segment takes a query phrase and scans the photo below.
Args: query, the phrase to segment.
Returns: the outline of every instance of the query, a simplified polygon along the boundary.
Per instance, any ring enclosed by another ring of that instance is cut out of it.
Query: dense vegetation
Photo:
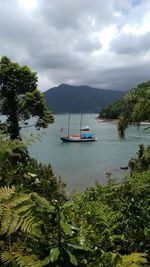
[[[150,149],[140,146],[137,156],[131,160],[132,175],[127,177],[120,184],[109,177],[107,184],[103,186],[98,183],[94,186],[89,188],[82,194],[74,194],[68,202],[65,195],[63,182],[55,177],[50,165],[46,166],[32,159],[28,156],[28,160],[22,160],[23,155],[22,151],[27,151],[27,142],[21,140],[19,134],[17,139],[9,138],[4,132],[0,132],[0,266],[21,267],[40,267],[44,266],[65,267],[77,266],[82,267],[125,267],[129,266],[134,267],[146,267],[150,266],[150,172],[149,168],[150,164]],[[9,127],[4,130],[9,134]]]
[[[121,138],[124,138],[125,131],[128,126],[132,124],[137,124],[138,126],[141,121],[150,121],[150,81],[140,84],[135,88],[129,91],[122,99],[105,109],[101,111],[99,116],[100,118],[115,119],[119,119],[118,126],[118,131]]]
[[[109,179],[107,185],[103,186],[98,183],[93,187],[87,189],[84,194],[76,194],[72,197],[72,201],[66,201],[62,183],[55,178],[50,168],[31,161],[31,165],[9,164],[12,157],[14,148],[24,146],[21,141],[7,140],[5,136],[1,135],[0,142],[0,231],[0,266],[89,266],[93,267],[98,266],[102,267],[149,266],[150,236],[150,171],[135,173],[131,176],[127,177],[122,183],[117,183],[115,180]],[[4,172],[7,165],[7,173]]]
[[[114,103],[105,108],[101,110],[99,117],[103,119],[109,119],[107,120],[118,119],[120,115],[120,114],[124,113],[126,109],[126,107],[125,103],[124,98],[122,98],[120,99]]]

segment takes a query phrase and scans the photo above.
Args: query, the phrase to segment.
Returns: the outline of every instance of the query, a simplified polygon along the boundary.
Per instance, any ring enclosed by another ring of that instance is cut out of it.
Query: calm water
[[[144,131],[144,126],[142,126],[139,131],[136,127],[130,127],[127,131],[127,136],[126,141],[122,142],[119,141],[117,133],[115,122],[99,122],[96,118],[98,114],[85,114],[83,117],[83,126],[89,126],[92,132],[96,134],[98,138],[98,142],[86,143],[64,143],[59,139],[58,134],[59,130],[63,127],[65,128],[65,132],[67,133],[68,121],[68,115],[56,115],[54,124],[50,125],[48,129],[44,130],[44,133],[40,141],[36,140],[30,148],[30,154],[43,163],[51,163],[53,170],[57,176],[61,176],[68,186],[69,191],[74,189],[81,190],[88,186],[93,185],[97,179],[104,184],[106,181],[106,172],[111,172],[113,177],[120,179],[128,172],[120,170],[120,166],[126,166],[130,157],[134,155],[138,150],[138,145],[142,143],[146,145],[149,143],[149,130]],[[80,115],[71,115],[70,133],[77,133],[80,126]],[[24,134],[28,136],[34,129],[27,129]]]

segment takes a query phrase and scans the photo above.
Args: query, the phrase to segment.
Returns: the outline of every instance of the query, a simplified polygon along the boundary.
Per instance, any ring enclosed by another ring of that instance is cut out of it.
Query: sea
[[[126,167],[130,158],[136,155],[139,148],[139,144],[150,145],[150,129],[144,130],[147,126],[142,124],[140,128],[131,125],[126,131],[126,138],[124,141],[120,141],[117,131],[116,122],[114,121],[102,121],[98,119],[97,120],[98,114],[84,114],[82,118],[82,126],[90,126],[90,133],[95,133],[98,139],[96,142],[80,143],[65,143],[60,140],[60,132],[63,127],[62,135],[66,135],[68,132],[68,120],[69,116],[65,114],[60,115],[55,115],[55,122],[46,129],[38,131],[31,127],[24,129],[22,133],[25,139],[33,140],[30,142],[29,151],[30,155],[35,158],[40,162],[46,164],[50,163],[55,175],[59,178],[60,176],[67,185],[66,189],[69,193],[75,190],[76,191],[81,192],[90,186],[94,185],[96,181],[100,182],[102,184],[106,184],[109,177],[114,178],[118,181],[120,181],[129,174],[129,170],[123,170],[119,167]],[[79,133],[81,114],[72,114],[70,120],[70,127],[69,132],[73,134]]]

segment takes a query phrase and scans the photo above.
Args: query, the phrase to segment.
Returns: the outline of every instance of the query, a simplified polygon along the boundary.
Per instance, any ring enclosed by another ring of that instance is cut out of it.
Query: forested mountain
[[[137,85],[137,87],[132,89],[127,93],[120,99],[116,101],[116,102],[101,110],[99,117],[103,118],[112,119],[116,119],[120,117],[120,115],[125,115],[126,119],[127,117],[129,122],[139,122],[143,120],[150,120],[150,81]]]
[[[44,92],[47,103],[49,108],[55,113],[82,113],[80,112],[87,113],[99,113],[101,109],[116,101],[117,99],[121,98],[124,94],[124,92],[112,90],[99,89],[90,87],[88,86],[73,86],[65,84],[62,84],[57,87],[52,88]]]
[[[124,97],[122,97],[122,98],[113,103],[108,106],[104,108],[100,111],[99,117],[105,119],[118,119],[118,118],[120,115],[121,114],[125,111],[126,108],[125,105]]]

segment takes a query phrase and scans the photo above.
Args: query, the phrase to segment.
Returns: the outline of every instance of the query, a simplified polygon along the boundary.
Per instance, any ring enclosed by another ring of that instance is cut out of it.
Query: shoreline
[[[97,117],[96,120],[97,118],[98,122],[118,122],[118,119],[104,119]],[[150,125],[150,122],[148,121],[142,121],[141,120],[140,125]],[[133,122],[133,124],[134,124],[134,123]]]

